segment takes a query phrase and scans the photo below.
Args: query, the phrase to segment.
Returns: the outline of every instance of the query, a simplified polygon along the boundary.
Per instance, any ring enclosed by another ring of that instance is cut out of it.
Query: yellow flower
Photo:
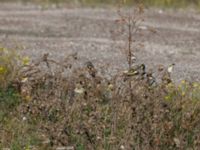
[[[28,102],[32,100],[30,99],[32,99],[30,95],[26,95],[24,98],[24,100]]]
[[[108,90],[112,91],[114,88],[115,87],[111,84],[108,85]]]
[[[169,88],[173,88],[174,86],[174,84],[172,83],[170,83],[166,86]]]
[[[184,92],[183,91],[181,95],[184,96],[187,94]]]
[[[0,67],[0,74],[4,74],[6,72],[6,68],[1,66]]]
[[[22,61],[23,65],[28,65],[30,61],[29,57],[24,57]]]
[[[5,49],[6,48],[0,47],[0,51],[3,52]]]
[[[26,146],[25,150],[31,150],[29,145],[27,146]]]
[[[166,101],[170,100],[170,96],[165,96],[165,100],[168,100]]]
[[[196,88],[200,85],[197,83],[193,83],[193,87]]]
[[[186,84],[186,81],[184,80],[181,81],[182,84]]]

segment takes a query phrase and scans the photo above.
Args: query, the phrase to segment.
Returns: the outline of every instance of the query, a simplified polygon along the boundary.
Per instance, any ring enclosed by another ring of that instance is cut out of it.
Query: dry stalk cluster
[[[71,62],[57,62],[47,57],[40,62],[27,68],[24,72],[26,76],[26,81],[20,83],[21,91],[29,90],[27,99],[25,95],[25,101],[19,106],[18,110],[21,116],[25,116],[28,124],[34,124],[41,135],[45,135],[49,142],[46,146],[50,149],[53,147],[64,146],[72,146],[75,148],[83,147],[83,149],[147,149],[183,149],[186,147],[199,147],[199,140],[200,134],[199,130],[200,104],[198,100],[191,97],[190,92],[182,95],[179,88],[174,85],[171,81],[167,81],[163,79],[163,82],[158,84],[152,74],[147,72],[144,64],[133,67],[129,70],[118,74],[109,79],[99,75],[98,69],[94,66],[92,62],[86,62],[83,67],[74,68],[72,61],[78,61],[76,57],[72,56]],[[53,72],[52,74],[50,67],[55,64],[61,71]],[[186,83],[189,89],[194,87],[188,83]],[[46,70],[43,68],[46,63]]]

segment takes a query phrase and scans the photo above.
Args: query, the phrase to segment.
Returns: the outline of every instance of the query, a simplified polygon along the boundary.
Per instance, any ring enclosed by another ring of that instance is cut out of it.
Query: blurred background
[[[27,3],[31,2],[38,3],[43,3],[49,4],[53,3],[55,4],[68,3],[72,4],[87,5],[93,5],[93,6],[105,4],[105,5],[110,4],[116,4],[120,1],[124,1],[127,5],[133,5],[136,3],[142,3],[146,6],[166,7],[172,7],[179,8],[192,7],[190,6],[200,8],[200,0],[0,0],[0,2],[22,2]]]

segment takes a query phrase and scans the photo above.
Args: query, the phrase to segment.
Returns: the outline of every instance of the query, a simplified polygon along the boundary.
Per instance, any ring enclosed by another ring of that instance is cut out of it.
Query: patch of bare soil
[[[111,31],[117,28],[114,21],[117,18],[116,9],[107,9],[75,8],[71,9],[67,8],[55,8],[43,9],[38,6],[17,4],[0,4],[0,40],[3,45],[10,47],[19,46],[23,46],[25,50],[24,53],[36,59],[44,53],[50,53],[52,57],[59,59],[71,53],[78,52],[81,64],[88,60],[92,60],[97,65],[102,66],[110,64],[106,73],[111,74],[119,69],[122,69],[127,66],[124,55],[120,47],[124,43],[123,39],[118,38],[118,40],[113,41]],[[143,36],[136,35],[136,40],[144,44],[144,47],[135,51],[139,62],[147,64],[148,68],[156,69],[156,66],[161,64],[168,65],[174,63],[176,64],[175,69],[172,77],[177,81],[184,79],[199,81],[200,77],[200,14],[190,11],[161,11],[154,9],[149,9],[145,11],[145,21],[142,26],[146,26],[154,28],[158,34],[154,34],[143,28]]]

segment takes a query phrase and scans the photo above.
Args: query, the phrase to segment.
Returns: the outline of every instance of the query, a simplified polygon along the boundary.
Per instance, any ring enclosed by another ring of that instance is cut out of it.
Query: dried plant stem
[[[129,32],[128,39],[128,61],[129,69],[131,69],[132,63],[132,58],[131,60],[132,56],[132,48],[131,50],[132,42],[132,29],[130,16],[129,15],[129,19],[128,22],[129,20],[128,25],[128,34]]]
[[[130,71],[133,62],[132,61],[132,37],[133,39],[132,35],[132,31],[131,16],[129,11],[128,22],[128,66]],[[130,100],[134,100],[133,99],[132,87],[131,80],[129,80],[129,84],[130,96]]]

